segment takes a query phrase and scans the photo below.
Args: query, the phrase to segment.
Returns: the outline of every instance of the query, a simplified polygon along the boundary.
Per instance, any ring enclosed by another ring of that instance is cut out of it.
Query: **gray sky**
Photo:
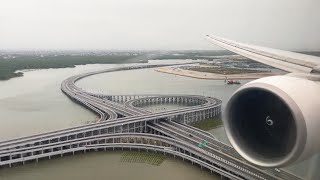
[[[314,0],[182,0],[0,0],[0,49],[96,49],[209,49],[218,49],[204,40],[204,34],[214,34],[245,42],[277,48],[296,50],[320,50],[320,0]]]

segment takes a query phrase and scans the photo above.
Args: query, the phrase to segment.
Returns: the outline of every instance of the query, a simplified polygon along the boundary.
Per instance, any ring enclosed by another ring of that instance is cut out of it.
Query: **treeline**
[[[217,56],[231,53],[224,51],[172,51],[168,52],[154,51],[147,52],[131,53],[118,53],[99,55],[68,55],[67,54],[55,56],[51,55],[43,57],[41,57],[34,55],[18,55],[12,54],[12,56],[17,56],[13,59],[5,59],[0,57],[0,80],[7,80],[11,78],[16,77],[23,76],[22,72],[16,72],[17,70],[34,69],[62,68],[71,67],[75,67],[75,65],[96,64],[111,64],[130,63],[134,63],[145,62],[150,59],[156,59],[160,60],[165,59],[197,59],[201,56],[210,56],[215,55]]]
[[[11,78],[16,77],[23,76],[22,72],[14,73],[18,70],[31,69],[40,69],[57,68],[74,67],[75,65],[96,64],[110,64],[131,63],[146,62],[146,60],[155,59],[159,60],[168,59],[206,59],[210,60],[214,58],[214,56],[231,55],[234,53],[222,50],[221,51],[211,50],[194,51],[190,50],[191,51],[170,51],[166,52],[156,51],[150,51],[140,52],[104,54],[102,55],[97,54],[93,55],[69,55],[67,54],[55,56],[51,55],[43,57],[32,55],[18,55],[13,59],[5,59],[0,56],[0,80],[7,80]],[[302,52],[304,53],[313,55],[320,56],[320,52]]]
[[[14,77],[22,76],[24,74],[21,72],[16,73],[17,70],[32,69],[39,69],[58,68],[75,67],[75,65],[96,64],[108,64],[131,63],[142,62],[133,55],[114,55],[92,56],[72,56],[64,55],[62,56],[43,57],[31,56],[20,56],[13,59],[0,59],[0,80],[7,80]]]

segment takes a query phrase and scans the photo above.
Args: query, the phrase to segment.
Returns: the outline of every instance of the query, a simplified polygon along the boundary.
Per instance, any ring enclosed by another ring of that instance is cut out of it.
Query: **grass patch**
[[[205,120],[192,123],[191,126],[193,126],[200,129],[205,130],[210,130],[220,126],[223,125],[222,119],[220,118],[215,118],[213,119],[207,119]]]
[[[158,166],[164,161],[166,157],[162,154],[160,154],[152,152],[142,152],[130,151],[128,152],[124,152],[121,157],[120,160],[120,162],[133,163],[144,163],[152,165]]]

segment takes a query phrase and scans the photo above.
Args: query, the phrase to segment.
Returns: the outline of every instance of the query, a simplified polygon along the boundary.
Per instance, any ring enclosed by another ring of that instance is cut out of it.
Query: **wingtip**
[[[213,35],[211,35],[207,34],[206,37],[207,38],[212,40],[217,38],[219,36]]]
[[[208,40],[212,39],[211,35],[207,34],[206,36],[205,34],[206,39]]]

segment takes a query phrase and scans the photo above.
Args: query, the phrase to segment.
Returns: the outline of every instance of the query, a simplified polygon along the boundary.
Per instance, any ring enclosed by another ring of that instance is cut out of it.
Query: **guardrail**
[[[114,142],[115,137],[119,139],[136,137],[136,133],[132,135],[132,132],[145,132],[138,135],[147,139],[157,139],[162,142],[178,148],[178,151],[183,150],[184,157],[191,159],[195,156],[199,158],[197,162],[217,172],[222,172],[227,177],[238,179],[265,179],[259,174],[245,171],[238,167],[231,164],[227,160],[214,158],[218,156],[210,155],[194,146],[191,142],[181,141],[166,137],[149,134],[145,133],[148,127],[146,122],[151,122],[156,123],[162,120],[175,120],[186,123],[203,119],[221,114],[221,101],[217,99],[213,98],[199,96],[171,95],[164,95],[160,97],[144,97],[143,102],[153,101],[176,102],[191,102],[192,99],[194,106],[156,113],[148,113],[139,109],[135,109],[133,102],[139,102],[135,98],[129,102],[130,106],[122,105],[112,101],[125,101],[125,98],[110,98],[110,96],[101,97],[86,92],[75,86],[76,81],[85,77],[100,73],[141,68],[159,67],[158,66],[150,65],[147,66],[131,67],[122,67],[77,75],[62,81],[61,90],[72,99],[77,101],[100,115],[99,123],[78,126],[22,138],[0,142],[0,165],[16,163],[46,157],[50,157],[58,154],[62,155],[66,153],[85,150],[89,148],[96,148],[94,144],[106,143],[108,138],[114,141],[108,145],[101,145],[117,147],[121,144]],[[196,134],[205,138],[211,138],[199,130]],[[272,180],[274,176],[267,173],[261,173]],[[127,116],[119,119],[119,114]],[[144,145],[146,149],[151,147]],[[186,152],[192,153],[187,156]],[[212,169],[211,165],[217,167]],[[190,127],[186,129],[190,132]]]

